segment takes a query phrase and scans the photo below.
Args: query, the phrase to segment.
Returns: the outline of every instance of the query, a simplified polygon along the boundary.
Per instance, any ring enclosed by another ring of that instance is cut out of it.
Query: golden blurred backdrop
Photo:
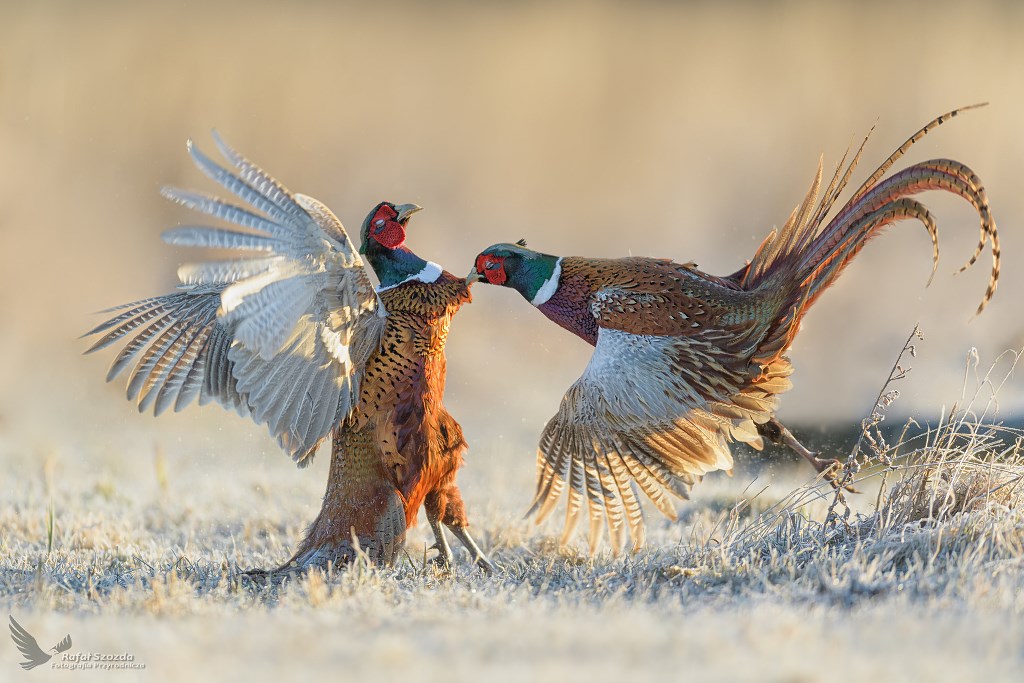
[[[197,217],[159,198],[161,184],[214,189],[191,165],[183,145],[189,136],[209,150],[211,127],[292,189],[326,201],[352,231],[380,199],[424,205],[411,227],[409,245],[462,276],[481,247],[522,237],[544,252],[598,256],[647,255],[695,261],[712,273],[734,272],[802,197],[822,152],[827,169],[877,121],[858,180],[929,119],[954,107],[984,100],[992,104],[941,127],[913,149],[906,162],[947,156],[968,163],[984,181],[1003,238],[1004,268],[999,292],[984,315],[968,323],[987,282],[987,263],[953,278],[977,237],[977,216],[964,201],[932,194],[923,199],[937,214],[943,256],[934,284],[926,290],[931,250],[922,227],[906,222],[869,246],[808,317],[792,353],[798,372],[780,415],[795,422],[859,420],[869,408],[906,335],[919,320],[926,335],[896,411],[929,418],[960,394],[965,352],[977,346],[984,369],[1005,349],[1024,343],[1021,314],[1024,195],[1020,183],[1024,141],[1024,5],[1013,2],[735,2],[548,3],[544,2],[247,3],[5,2],[0,11],[0,383],[0,444],[8,453],[66,447],[87,456],[94,450],[133,448],[166,434],[196,449],[230,440],[271,453],[276,448],[259,427],[211,407],[155,420],[135,416],[120,383],[102,384],[112,354],[83,357],[79,334],[100,321],[93,311],[173,289],[176,265],[192,256],[160,242],[161,230]],[[531,469],[535,436],[589,356],[589,348],[542,318],[512,291],[481,286],[454,324],[449,346],[449,404],[477,451],[501,440]],[[1016,377],[999,394],[1005,416],[1024,406],[1024,385]]]

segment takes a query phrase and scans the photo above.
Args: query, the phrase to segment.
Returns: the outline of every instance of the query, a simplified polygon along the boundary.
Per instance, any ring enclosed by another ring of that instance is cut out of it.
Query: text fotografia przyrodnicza
[[[75,669],[79,670],[86,669],[106,670],[125,669],[144,669],[146,665],[135,661],[135,656],[127,652],[121,653],[78,652],[76,653],[64,653],[59,660],[52,663],[50,668],[57,669]]]

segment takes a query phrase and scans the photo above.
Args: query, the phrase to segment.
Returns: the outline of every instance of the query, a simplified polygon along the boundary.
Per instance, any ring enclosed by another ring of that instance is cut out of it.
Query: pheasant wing
[[[590,300],[591,311],[600,326],[640,335],[701,336],[706,328],[732,325],[749,337],[764,329],[755,324],[759,312],[769,304],[763,293],[743,291],[733,277],[721,278],[702,272],[692,263],[681,264],[663,259],[633,257],[611,261],[612,267],[605,266],[604,276],[609,281],[594,292]],[[734,344],[741,344],[743,340],[735,340]]]
[[[187,264],[178,269],[182,285],[177,292],[120,307],[117,315],[86,334],[103,334],[89,352],[128,338],[107,376],[110,381],[139,357],[128,383],[128,397],[145,410],[152,406],[156,415],[173,405],[179,411],[198,396],[201,404],[213,399],[265,425],[300,466],[309,462],[318,444],[349,414],[357,396],[360,373],[367,353],[356,359],[351,350],[356,337],[372,339],[380,324],[375,293],[362,261],[338,218],[319,201],[290,191],[213,135],[230,169],[212,161],[189,142],[188,149],[198,168],[248,205],[243,206],[209,195],[167,187],[162,194],[179,204],[234,224],[229,228],[186,226],[166,231],[164,240],[175,245],[239,250],[246,254],[238,259]]]
[[[620,549],[627,529],[636,550],[645,540],[643,517],[636,489],[642,490],[663,514],[676,518],[670,495],[686,498],[691,485],[706,472],[733,467],[727,441],[740,440],[760,446],[754,423],[766,421],[775,404],[774,394],[788,387],[788,365],[770,370],[758,383],[750,384],[745,361],[739,361],[733,345],[752,327],[751,323],[731,329],[717,330],[700,329],[687,337],[644,335],[601,326],[595,351],[583,375],[567,392],[557,413],[544,428],[539,446],[537,491],[531,512],[538,512],[538,523],[551,513],[562,493],[568,491],[564,543],[570,538],[586,504],[591,552],[596,551],[607,524],[614,551]]]

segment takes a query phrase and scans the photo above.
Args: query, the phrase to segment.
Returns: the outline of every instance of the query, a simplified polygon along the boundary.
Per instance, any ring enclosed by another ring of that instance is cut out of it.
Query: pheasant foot
[[[449,568],[454,567],[454,557],[450,546],[445,535],[443,527],[438,517],[433,517],[428,514],[428,522],[435,536],[435,544],[430,548],[437,550],[438,554],[429,561],[438,567]]]
[[[791,431],[774,417],[765,422],[757,425],[757,430],[760,435],[777,445],[784,445],[805,459],[835,488],[840,487],[838,478],[842,471],[844,465],[836,458],[828,459],[819,458],[818,453],[810,450],[798,441]],[[860,493],[852,485],[848,484],[841,487],[850,493]]]
[[[446,525],[455,537],[459,540],[469,553],[476,565],[489,574],[494,574],[494,566],[484,553],[469,534],[469,529],[463,526],[450,526]]]

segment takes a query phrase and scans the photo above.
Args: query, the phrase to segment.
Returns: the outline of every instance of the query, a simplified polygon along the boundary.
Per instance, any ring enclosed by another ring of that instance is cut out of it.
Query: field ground
[[[995,0],[968,2],[446,2],[152,3],[45,1],[4,4],[0,43],[0,371],[0,618],[10,613],[45,646],[71,634],[71,653],[132,653],[142,672],[21,671],[13,642],[0,633],[0,680],[431,680],[1019,681],[1024,667],[1024,512],[1016,505],[1017,455],[988,445],[966,456],[961,442],[916,458],[951,458],[946,477],[920,465],[889,477],[920,475],[884,505],[865,481],[850,518],[826,525],[831,492],[809,501],[807,466],[771,465],[744,453],[733,477],[710,475],[674,522],[649,516],[649,548],[636,556],[587,558],[557,549],[558,519],[538,528],[520,519],[533,491],[533,450],[538,432],[592,351],[538,315],[515,292],[481,286],[451,329],[446,403],[464,426],[471,449],[460,478],[477,536],[503,570],[489,578],[461,564],[452,578],[422,571],[423,524],[409,538],[412,563],[382,572],[363,567],[258,595],[236,587],[236,570],[281,562],[316,513],[326,477],[326,457],[302,472],[290,465],[260,428],[213,408],[142,418],[123,398],[123,384],[101,385],[111,353],[83,358],[80,334],[100,321],[91,311],[171,290],[179,263],[196,255],[163,245],[159,232],[192,218],[159,196],[163,184],[210,190],[183,152],[188,136],[209,151],[212,127],[290,187],[325,201],[352,230],[381,199],[422,204],[409,246],[461,275],[485,245],[524,238],[550,254],[667,256],[719,274],[734,272],[802,198],[821,152],[827,171],[878,122],[851,189],[925,121],[958,105],[992,102],[927,136],[895,167],[931,158],[961,159],[982,178],[1001,232],[1005,265],[992,306],[967,325],[986,283],[986,264],[952,278],[977,239],[977,215],[964,201],[933,192],[921,197],[938,219],[943,261],[927,290],[931,249],[924,230],[908,222],[870,245],[808,316],[792,350],[796,373],[779,417],[795,423],[859,422],[911,321],[920,320],[929,338],[898,408],[925,420],[960,387],[962,351],[973,346],[985,360],[1023,344],[1024,268],[1013,267],[1024,248],[1020,158],[1024,157],[1024,4]],[[1003,417],[1024,416],[1024,385],[1018,377],[1000,393]],[[512,367],[517,390],[493,391],[481,384],[503,378]],[[835,453],[849,452],[853,438],[833,435]]]
[[[324,463],[292,479],[280,474],[286,462],[241,469],[233,457],[163,453],[162,446],[138,457],[96,464],[5,454],[4,467],[23,483],[0,511],[0,601],[43,645],[72,634],[72,652],[131,653],[143,672],[32,671],[34,678],[80,680],[295,680],[308,675],[346,680],[638,680],[781,681],[854,680],[916,681],[1017,680],[1024,663],[1024,510],[1015,504],[1024,492],[1018,430],[979,431],[953,420],[940,438],[912,441],[885,480],[876,465],[846,518],[828,486],[806,486],[808,470],[787,466],[765,468],[745,457],[733,477],[710,476],[674,522],[650,516],[649,547],[637,555],[588,559],[574,549],[558,549],[556,525],[538,528],[518,518],[532,485],[526,467],[502,467],[506,453],[477,453],[462,477],[477,533],[501,570],[489,577],[468,566],[465,554],[451,577],[421,567],[427,539],[422,524],[411,532],[408,559],[392,571],[361,566],[259,592],[239,585],[237,571],[283,560],[318,503]],[[0,645],[0,679],[16,675],[17,651]]]

